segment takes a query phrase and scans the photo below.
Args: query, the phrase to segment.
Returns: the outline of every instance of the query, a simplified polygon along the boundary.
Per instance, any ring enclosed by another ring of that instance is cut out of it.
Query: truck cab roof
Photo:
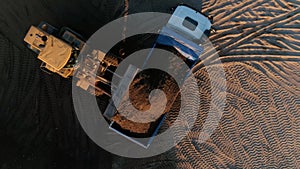
[[[185,5],[179,5],[175,10],[168,22],[167,25],[168,28],[180,34],[186,36],[184,37],[193,41],[199,41],[204,33],[206,31],[210,31],[212,23],[211,22],[209,18],[200,12],[196,10]]]

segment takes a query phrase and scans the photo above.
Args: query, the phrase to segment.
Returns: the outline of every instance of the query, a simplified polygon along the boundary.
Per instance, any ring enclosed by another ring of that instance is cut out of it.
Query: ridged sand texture
[[[143,168],[172,168],[175,162],[177,168],[280,168],[300,168],[300,100],[299,96],[300,90],[300,1],[281,1],[277,0],[269,1],[261,1],[208,1],[204,3],[204,12],[209,12],[214,18],[217,33],[210,37],[220,56],[226,73],[227,85],[226,95],[227,99],[224,114],[217,129],[208,141],[203,144],[197,142],[199,134],[207,116],[210,102],[210,88],[208,74],[200,62],[196,74],[200,88],[201,98],[205,99],[201,103],[199,117],[195,126],[186,138],[177,146],[161,158],[166,159],[157,162],[154,158],[142,163]],[[131,168],[139,168],[142,166],[138,165]],[[210,67],[218,66],[214,64]]]

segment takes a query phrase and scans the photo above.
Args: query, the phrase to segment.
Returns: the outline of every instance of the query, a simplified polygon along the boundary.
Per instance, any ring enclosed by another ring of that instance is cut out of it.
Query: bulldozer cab
[[[40,68],[45,72],[49,73],[53,72],[58,74],[65,78],[72,76],[74,71],[74,65],[76,64],[77,58],[81,49],[82,49],[84,45],[84,41],[80,39],[81,36],[76,34],[75,32],[70,29],[65,27],[60,30],[60,33],[56,28],[45,22],[41,22],[38,27],[32,26],[30,28],[24,39],[27,44],[28,48],[29,48],[38,54],[38,59],[42,61]]]

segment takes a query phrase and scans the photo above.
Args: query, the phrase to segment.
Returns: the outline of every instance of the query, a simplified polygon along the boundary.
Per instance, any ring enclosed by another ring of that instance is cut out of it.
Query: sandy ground
[[[88,2],[83,0],[68,1],[48,0],[2,0],[0,15],[0,51],[0,70],[1,75],[0,96],[1,101],[0,112],[1,139],[0,168],[5,169],[28,168],[112,168],[184,168],[300,168],[300,162],[300,64],[300,1],[269,0],[229,1],[218,0],[206,1],[185,1],[188,3],[214,16],[214,25],[218,32],[210,37],[221,58],[226,74],[228,88],[226,92],[227,98],[225,112],[218,128],[209,140],[202,145],[195,142],[202,127],[195,127],[186,139],[173,149],[165,154],[148,159],[138,160],[122,158],[113,156],[98,147],[85,135],[77,121],[72,106],[70,80],[63,79],[55,75],[48,75],[41,72],[38,67],[39,63],[32,52],[25,48],[22,39],[30,25],[37,24],[42,20],[48,21],[56,26],[68,26],[88,37],[101,26],[125,13],[125,1],[107,1],[93,0]],[[196,74],[200,88],[201,96],[208,99],[202,102],[196,126],[202,126],[209,108],[208,75],[200,63]],[[179,1],[154,1],[129,1],[129,13],[148,11],[156,11],[165,12]],[[104,100],[108,98],[99,98]]]

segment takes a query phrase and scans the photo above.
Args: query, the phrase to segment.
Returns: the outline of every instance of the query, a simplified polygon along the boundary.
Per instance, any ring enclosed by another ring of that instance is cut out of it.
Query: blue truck
[[[203,42],[203,38],[207,37],[213,31],[212,26],[212,19],[206,16],[202,13],[196,10],[191,7],[184,5],[177,6],[167,24],[160,31],[153,45],[152,49],[158,48],[166,48],[166,49],[170,47],[178,52],[184,61],[190,69],[199,61],[199,57],[203,51],[201,44]],[[103,115],[110,121],[111,121],[109,126],[111,130],[112,130],[133,142],[145,148],[148,148],[158,132],[165,119],[168,112],[164,112],[156,121],[151,124],[153,127],[147,131],[147,139],[138,139],[137,135],[125,129],[115,121],[113,119],[118,113],[118,107],[120,107],[120,103],[125,94],[124,93],[124,86],[128,86],[130,84],[141,68],[135,67],[134,65],[130,65],[124,75],[119,84],[120,85],[116,87],[116,91],[113,96],[115,99],[110,101]],[[151,49],[145,60],[144,64],[147,64],[147,61],[151,58],[153,54]],[[176,97],[173,98],[172,102],[175,102]],[[187,73],[186,77],[191,72],[185,72]]]

